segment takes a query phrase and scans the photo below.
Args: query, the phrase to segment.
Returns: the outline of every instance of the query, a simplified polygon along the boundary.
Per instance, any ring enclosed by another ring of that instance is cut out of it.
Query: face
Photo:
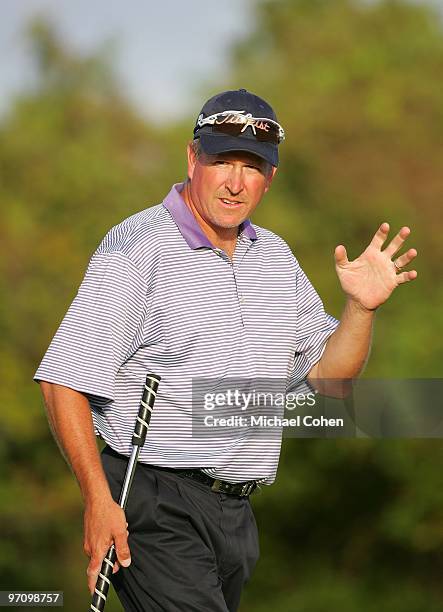
[[[190,179],[190,187],[191,205],[203,221],[215,230],[222,228],[236,228],[247,218],[251,215],[269,188],[277,169],[259,157],[249,152],[232,152],[213,155],[208,155],[202,152],[198,158],[189,144],[188,149],[188,175]]]

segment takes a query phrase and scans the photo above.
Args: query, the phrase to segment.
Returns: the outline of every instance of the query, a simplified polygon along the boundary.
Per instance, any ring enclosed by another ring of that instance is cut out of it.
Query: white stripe
[[[106,596],[102,593],[96,588],[95,589],[95,593],[101,597],[106,603]]]
[[[155,390],[145,385],[145,389],[149,392],[151,393],[156,397],[157,394]]]
[[[91,603],[90,609],[94,611],[95,612],[102,612]]]
[[[149,424],[144,420],[137,415],[137,420],[141,423],[147,428],[149,427]]]
[[[105,558],[104,559],[104,560],[109,566],[113,568],[114,566],[114,565],[109,559]]]
[[[154,395],[155,398],[157,395],[156,391],[154,391],[154,390],[150,388],[145,385],[145,389],[151,394]]]
[[[110,582],[108,578],[101,573],[99,573],[99,577],[100,577],[110,585]]]
[[[150,406],[142,400],[141,399],[141,403],[144,407],[148,409],[151,414],[152,414],[152,410],[151,406]]]

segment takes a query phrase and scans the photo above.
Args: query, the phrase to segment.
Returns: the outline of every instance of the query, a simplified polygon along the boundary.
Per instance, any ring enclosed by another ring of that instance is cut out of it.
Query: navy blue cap
[[[257,140],[252,129],[247,129],[238,136],[234,136],[218,132],[214,133],[211,125],[199,126],[199,117],[205,118],[214,114],[230,110],[242,111],[246,114],[250,113],[253,117],[269,119],[278,122],[275,113],[270,105],[263,99],[245,89],[225,91],[214,96],[205,103],[199,114],[194,130],[194,138],[199,138],[204,152],[208,154],[215,154],[233,151],[245,151],[253,153],[269,162],[272,166],[279,166],[278,144]]]

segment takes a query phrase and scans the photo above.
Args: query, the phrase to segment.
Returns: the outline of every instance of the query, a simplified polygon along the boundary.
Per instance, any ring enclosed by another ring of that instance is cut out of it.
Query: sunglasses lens
[[[223,123],[221,124],[214,124],[212,127],[212,131],[215,132],[222,133],[233,136],[239,136],[244,125],[239,124],[229,123]]]
[[[231,136],[241,136],[244,125],[232,123],[222,123],[220,124],[216,124],[212,126],[212,131]],[[270,142],[274,144],[279,144],[278,132],[278,128],[272,125],[268,131],[256,127],[254,137],[261,142]],[[249,126],[247,129],[252,130]]]
[[[279,143],[278,127],[271,125],[269,127],[269,132],[262,129],[256,129],[256,133],[255,135],[257,140],[263,142],[267,142],[275,144]]]

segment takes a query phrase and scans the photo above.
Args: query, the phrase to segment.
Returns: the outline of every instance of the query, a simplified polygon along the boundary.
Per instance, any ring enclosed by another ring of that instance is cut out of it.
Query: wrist
[[[377,308],[369,308],[362,304],[357,300],[351,297],[347,297],[345,306],[346,310],[350,311],[350,312],[358,314],[362,314],[366,316],[374,316],[376,312]]]
[[[85,506],[92,506],[112,500],[112,496],[107,479],[102,471],[95,474],[93,478],[79,480],[80,487]]]
[[[90,491],[86,493],[83,493],[83,497],[84,503],[85,508],[92,508],[106,504],[106,505],[114,501],[108,486],[106,487],[98,488],[93,491]]]

